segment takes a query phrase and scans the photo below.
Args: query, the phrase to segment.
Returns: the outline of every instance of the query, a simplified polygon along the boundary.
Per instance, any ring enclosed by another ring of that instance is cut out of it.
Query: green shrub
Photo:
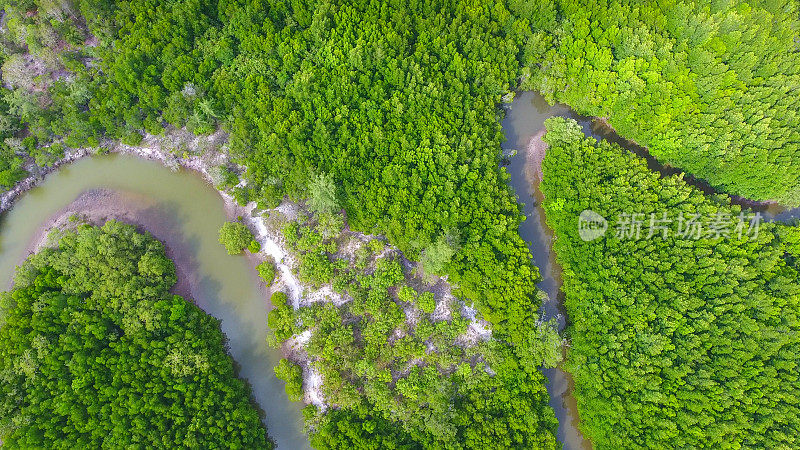
[[[427,314],[430,314],[434,312],[436,305],[435,301],[434,294],[430,292],[423,292],[418,296],[417,300],[417,304],[422,311]]]
[[[417,297],[417,293],[414,289],[409,286],[404,285],[399,288],[397,292],[398,298],[401,302],[407,303],[414,304]]]
[[[285,389],[288,396],[291,401],[300,401],[302,398],[304,393],[302,383],[302,368],[296,364],[284,358],[282,358],[274,369],[276,376],[280,379],[286,382]]]
[[[245,225],[239,222],[226,222],[219,231],[219,242],[224,245],[229,255],[237,255],[242,253],[244,249],[249,247],[253,241],[253,235]]]
[[[291,305],[288,304],[288,296],[282,292],[274,292],[270,300],[274,307],[269,313],[267,317],[267,322],[271,332],[266,341],[274,347],[278,347],[280,343],[286,340],[296,333],[296,329],[297,315]]]
[[[278,291],[271,294],[271,302],[275,308],[279,307],[286,306],[288,301],[288,296],[285,292]]]
[[[134,131],[130,131],[123,134],[121,139],[122,143],[133,147],[137,146],[142,143],[143,137],[140,133]]]
[[[276,274],[276,268],[274,263],[270,260],[266,260],[257,265],[257,270],[261,279],[265,282],[266,286],[271,286],[274,281]]]
[[[308,203],[312,210],[319,213],[333,213],[340,207],[336,195],[336,187],[332,176],[328,174],[322,174],[313,178],[309,186],[309,196]]]

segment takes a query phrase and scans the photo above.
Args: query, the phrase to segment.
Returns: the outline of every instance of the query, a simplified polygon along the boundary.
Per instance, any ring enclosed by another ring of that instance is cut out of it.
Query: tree
[[[111,221],[100,227],[82,225],[75,231],[64,231],[56,248],[47,248],[27,259],[20,269],[11,292],[0,293],[0,440],[9,448],[115,447],[124,448],[146,445],[157,448],[210,448],[227,447],[273,449],[257,410],[251,403],[249,386],[235,376],[233,361],[224,348],[225,338],[216,319],[206,314],[197,305],[169,292],[175,282],[174,267],[165,254],[163,245],[148,234],[140,234],[131,226]]]
[[[436,306],[435,299],[433,293],[429,292],[423,292],[418,296],[417,300],[417,304],[420,309],[426,314],[430,314],[434,312]]]
[[[656,159],[705,180],[716,189],[748,198],[800,205],[800,159],[796,158],[800,144],[793,133],[800,125],[797,102],[783,102],[785,89],[797,89],[800,78],[800,56],[796,44],[800,39],[796,3],[784,0],[774,2],[730,1],[710,9],[702,2],[676,2],[665,5],[657,2],[618,1],[599,7],[594,1],[559,1],[560,26],[546,26],[536,36],[537,51],[524,56],[531,76],[524,84],[543,93],[550,102],[564,102],[583,115],[601,117],[622,136],[644,146]],[[530,11],[512,1],[512,7],[526,16]]]
[[[270,260],[265,260],[258,264],[256,268],[261,278],[265,283],[268,287],[272,285],[276,275],[276,268],[274,263]]]
[[[424,271],[428,274],[440,274],[444,271],[447,264],[449,263],[455,252],[451,245],[446,242],[444,238],[441,237],[426,248],[421,255],[420,260]]]
[[[471,318],[464,317],[455,297],[441,309],[450,313],[432,315],[437,306],[432,288],[405,267],[384,241],[374,239],[359,248],[372,255],[369,265],[361,263],[358,252],[342,252],[329,265],[335,276],[331,286],[347,302],[337,302],[321,299],[295,309],[282,292],[273,293],[273,308],[267,317],[272,334],[267,341],[272,347],[303,346],[303,358],[297,360],[295,352],[275,368],[278,377],[287,381],[286,390],[293,399],[303,396],[300,364],[320,376],[314,388],[328,407],[306,409],[306,423],[312,426],[311,443],[321,448],[383,445],[391,447],[406,443],[413,448],[472,448],[501,445],[510,448],[556,448],[554,415],[547,404],[547,395],[538,366],[560,348],[557,333],[551,336],[549,327],[535,325],[526,341],[513,346],[505,340],[477,338],[469,332]],[[311,219],[300,225],[294,221],[283,228],[295,259],[301,263],[297,270],[301,278],[319,273],[326,274],[328,269],[317,269],[316,259],[327,256],[323,251],[335,237],[324,237],[317,231],[321,224]],[[362,428],[359,417],[369,417],[372,424]],[[385,421],[392,431],[381,430],[377,417]],[[419,295],[412,284],[422,284]]]
[[[664,176],[649,169],[646,160],[614,144],[585,137],[560,118],[548,119],[545,140],[549,145],[543,164],[542,190],[547,221],[556,235],[554,249],[566,275],[562,288],[570,321],[566,334],[571,338],[565,367],[574,377],[576,399],[584,433],[598,448],[619,448],[635,444],[654,447],[708,447],[795,448],[799,443],[797,435],[783,431],[800,427],[800,414],[793,399],[800,394],[797,374],[780,368],[798,366],[800,338],[800,277],[792,252],[796,241],[791,227],[762,222],[755,233],[751,226],[756,216],[719,195],[709,197],[685,181],[682,174]],[[587,206],[608,221],[608,232],[594,239],[583,240],[577,223]],[[532,355],[549,354],[557,334],[548,332],[528,340]],[[644,220],[641,234],[628,232],[637,214]]]
[[[334,213],[339,206],[336,196],[336,187],[333,178],[330,174],[320,174],[312,178],[309,188],[309,198],[308,202],[310,207],[315,211],[321,213]]]
[[[219,229],[219,242],[224,245],[229,255],[237,255],[242,253],[250,244],[253,240],[253,235],[246,225],[239,222],[227,222]]]
[[[286,382],[285,389],[288,396],[291,401],[300,401],[304,393],[303,388],[302,368],[286,359],[282,358],[274,369],[275,375],[280,379]]]

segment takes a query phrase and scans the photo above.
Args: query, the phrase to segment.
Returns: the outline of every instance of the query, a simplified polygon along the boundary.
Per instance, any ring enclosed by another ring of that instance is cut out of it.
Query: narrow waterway
[[[510,176],[509,184],[515,190],[526,217],[519,230],[521,237],[526,240],[533,257],[533,263],[539,268],[542,279],[537,286],[548,294],[549,300],[542,305],[541,313],[546,320],[556,318],[560,332],[566,327],[568,318],[563,308],[563,296],[561,292],[561,269],[555,262],[555,255],[552,249],[553,233],[546,224],[543,209],[539,206],[544,198],[539,190],[541,155],[534,148],[544,132],[544,122],[548,117],[559,116],[573,118],[581,125],[586,135],[614,143],[646,159],[651,170],[658,172],[665,176],[680,173],[680,170],[660,163],[648,153],[647,149],[621,137],[603,121],[577,115],[565,105],[549,105],[539,94],[532,92],[518,93],[512,104],[506,106],[506,114],[502,124],[506,140],[502,146]],[[547,387],[550,397],[550,403],[559,422],[557,437],[565,450],[593,448],[591,443],[582,436],[579,430],[580,421],[575,400],[572,395],[573,381],[570,375],[559,368],[542,370],[548,380]],[[733,197],[732,202],[763,213],[765,220],[773,220],[786,223],[792,223],[800,218],[800,208],[789,209],[773,203],[764,203]],[[687,175],[683,178],[690,184],[709,194],[716,193],[714,189],[705,182]]]
[[[49,176],[41,185],[22,195],[11,209],[0,217],[0,288],[5,289],[10,285],[15,267],[27,257],[34,243],[41,238],[40,226],[70,211],[86,212],[90,216],[103,215],[122,219],[149,231],[167,244],[169,256],[177,262],[180,285],[176,287],[176,293],[190,296],[203,310],[221,320],[222,330],[228,338],[229,351],[239,367],[239,376],[247,380],[252,387],[254,399],[265,413],[265,422],[279,449],[294,450],[310,448],[302,426],[301,405],[289,401],[284,391],[284,383],[274,376],[273,368],[282,355],[267,346],[265,341],[267,333],[266,316],[271,306],[268,301],[268,293],[258,279],[250,261],[245,256],[229,256],[217,241],[218,228],[229,218],[221,195],[193,172],[182,170],[175,173],[158,163],[127,156],[109,155],[86,158],[62,168]]]
[[[683,173],[680,169],[661,163],[652,156],[646,148],[618,135],[614,129],[608,125],[606,121],[580,116],[573,116],[581,125],[585,134],[599,140],[604,140],[616,144],[646,160],[650,170],[657,172],[664,176],[668,176]],[[731,195],[730,199],[732,204],[738,205],[749,210],[762,213],[764,220],[786,223],[791,223],[800,218],[800,207],[788,208],[773,202],[761,202]],[[708,195],[716,194],[720,192],[704,180],[696,178],[689,174],[684,174],[684,179],[686,183],[693,186]]]
[[[526,217],[519,230],[521,237],[525,239],[533,256],[533,262],[538,268],[542,278],[538,287],[548,294],[549,300],[541,306],[545,319],[557,318],[559,330],[563,331],[566,324],[566,316],[562,308],[560,268],[555,263],[555,256],[552,250],[553,235],[545,222],[544,214],[540,206],[542,196],[538,188],[538,161],[534,161],[535,155],[528,152],[530,142],[544,131],[544,120],[553,116],[577,117],[564,105],[550,105],[538,94],[531,92],[519,93],[507,110],[502,124],[506,140],[502,145],[505,155],[516,150],[517,155],[509,157],[509,163],[506,167],[510,175],[509,183],[515,190]],[[557,438],[565,450],[592,449],[590,442],[583,438],[579,430],[579,418],[575,401],[572,395],[572,377],[560,368],[542,370],[548,381],[546,386],[550,397],[550,404],[559,422]]]
[[[83,212],[95,217],[119,218],[147,230],[167,244],[169,255],[177,264],[180,283],[174,291],[191,298],[205,311],[221,320],[222,329],[229,339],[229,349],[240,370],[240,376],[251,384],[254,398],[265,414],[265,422],[279,449],[307,449],[309,445],[303,429],[299,403],[290,403],[283,389],[283,383],[275,377],[272,369],[281,355],[266,346],[266,316],[271,306],[267,300],[268,295],[247,258],[229,256],[217,241],[217,232],[223,221],[231,219],[219,193],[190,171],[173,172],[158,163],[127,156],[109,155],[86,158],[64,167],[47,177],[44,183],[21,196],[10,210],[0,216],[0,289],[10,286],[15,266],[22,262],[42,237],[41,226],[72,211]],[[564,105],[549,106],[537,93],[523,92],[509,105],[502,124],[507,139],[503,146],[505,153],[517,149],[518,155],[509,158],[510,185],[515,189],[527,220],[520,226],[520,234],[527,242],[543,279],[538,285],[551,299],[541,306],[545,319],[557,318],[560,330],[566,326],[567,318],[562,309],[560,269],[554,262],[552,236],[540,207],[542,196],[538,189],[537,155],[528,151],[530,143],[543,132],[545,119],[554,116],[568,116],[579,121],[588,135],[612,141],[648,159],[652,169],[667,175],[677,171],[650,158],[646,150],[620,138],[602,122],[575,115]],[[579,418],[572,392],[572,380],[568,373],[558,368],[545,370],[551,405],[559,421],[557,438],[566,449],[589,449],[591,445],[579,432]],[[760,204],[741,199],[733,199],[737,203],[763,211],[776,220],[787,222],[800,217],[800,208],[788,210],[773,204]],[[709,192],[713,190],[699,181],[687,177],[687,181]]]

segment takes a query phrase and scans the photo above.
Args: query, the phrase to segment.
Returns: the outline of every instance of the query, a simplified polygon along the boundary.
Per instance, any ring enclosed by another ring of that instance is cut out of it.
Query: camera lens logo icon
[[[601,237],[604,235],[608,228],[608,222],[603,216],[591,210],[588,209],[581,212],[578,223],[578,231],[580,238],[584,241],[592,241]]]

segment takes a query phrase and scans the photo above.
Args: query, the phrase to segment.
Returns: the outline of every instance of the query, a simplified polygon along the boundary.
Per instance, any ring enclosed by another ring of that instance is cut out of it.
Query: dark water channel
[[[563,308],[563,295],[561,291],[561,269],[555,262],[555,255],[552,250],[553,234],[546,224],[543,210],[539,206],[544,198],[538,188],[539,178],[540,155],[528,149],[537,143],[544,130],[544,122],[548,117],[559,116],[573,118],[580,124],[587,135],[614,143],[646,159],[649,167],[665,176],[680,173],[680,170],[661,164],[648,154],[646,149],[617,135],[615,131],[603,121],[577,115],[565,105],[549,105],[539,94],[532,92],[521,92],[506,109],[506,114],[502,124],[506,139],[502,146],[505,155],[516,154],[508,157],[507,171],[510,175],[509,185],[515,190],[527,220],[522,223],[519,230],[522,238],[526,240],[533,257],[533,262],[539,269],[542,279],[538,287],[548,294],[549,300],[542,305],[542,315],[547,320],[556,317],[560,331],[566,326],[568,319]],[[572,395],[573,385],[572,377],[560,368],[542,370],[548,380],[547,387],[550,397],[550,403],[559,421],[557,437],[565,449],[592,449],[591,443],[582,436],[579,430],[579,416],[575,400]],[[762,213],[765,220],[774,220],[789,223],[800,217],[800,208],[787,209],[775,204],[761,203],[734,197],[732,202]],[[714,189],[704,182],[687,175],[683,178],[689,183],[709,194],[715,193]]]

